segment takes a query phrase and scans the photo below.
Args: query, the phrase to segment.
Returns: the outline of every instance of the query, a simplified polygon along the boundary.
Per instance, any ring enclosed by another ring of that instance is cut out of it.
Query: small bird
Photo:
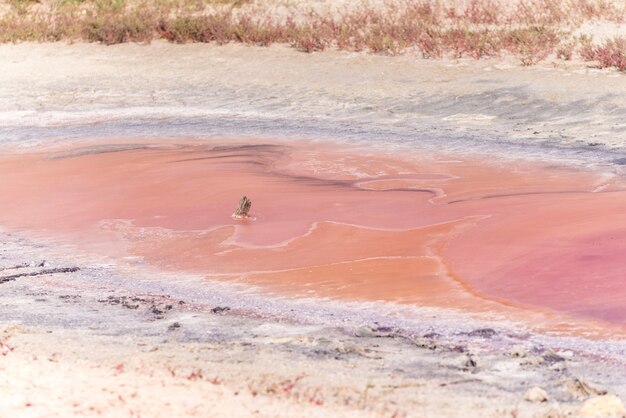
[[[245,219],[249,217],[249,212],[252,204],[251,200],[247,197],[246,196],[242,196],[239,202],[239,205],[237,209],[233,214],[232,217],[236,219]]]

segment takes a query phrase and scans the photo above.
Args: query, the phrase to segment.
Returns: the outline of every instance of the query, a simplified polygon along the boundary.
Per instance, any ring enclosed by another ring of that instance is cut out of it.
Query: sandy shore
[[[243,134],[357,140],[382,138],[392,145],[415,141],[421,145],[492,153],[503,143],[510,154],[521,143],[525,150],[517,150],[533,158],[549,156],[574,159],[596,155],[608,147],[612,159],[623,158],[626,134],[625,75],[611,70],[598,70],[579,62],[547,61],[532,67],[520,67],[515,59],[455,60],[423,60],[411,55],[396,57],[330,51],[318,54],[305,54],[286,47],[255,48],[238,45],[213,46],[204,44],[175,45],[159,42],[148,45],[124,44],[107,47],[95,44],[35,44],[1,45],[0,126],[4,141],[22,144],[47,138],[125,135],[181,135],[238,136]],[[577,149],[573,154],[560,149],[563,145]],[[541,143],[540,149],[525,145]]]
[[[602,410],[589,399],[608,393],[626,399],[626,344],[622,338],[597,340],[534,332],[517,322],[479,320],[456,310],[420,307],[401,313],[384,305],[270,297],[251,288],[210,282],[200,289],[197,276],[178,274],[175,281],[166,273],[91,255],[46,239],[5,231],[0,240],[0,416],[422,416],[531,417],[586,416]],[[210,138],[231,136],[330,139],[392,150],[417,149],[489,154],[496,160],[508,157],[584,165],[619,177],[626,153],[626,77],[621,73],[590,68],[584,63],[547,62],[527,69],[505,59],[473,61],[438,61],[333,52],[307,55],[285,47],[255,48],[240,46],[174,45],[157,42],[151,45],[20,44],[0,46],[0,143],[3,153],[32,152],[69,140],[78,144],[101,138]],[[599,400],[619,417],[621,409],[605,396]]]
[[[445,319],[445,313],[432,310],[420,319],[421,332],[386,326],[385,314],[360,326],[358,321],[367,321],[359,311],[351,311],[337,325],[296,321],[283,312],[244,308],[231,305],[224,288],[209,289],[213,299],[198,304],[196,296],[174,295],[174,288],[165,288],[166,277],[147,277],[138,272],[120,271],[113,266],[62,254],[66,251],[32,243],[14,234],[3,234],[2,264],[19,266],[20,278],[2,284],[0,311],[2,318],[0,370],[0,412],[5,416],[215,416],[457,416],[462,409],[464,416],[576,416],[587,399],[607,392],[624,396],[623,367],[619,355],[597,355],[581,347],[565,350],[563,342],[548,341],[499,323],[492,324],[464,321]],[[74,272],[28,276],[41,271],[42,256],[49,256],[44,269],[80,268]],[[545,389],[549,400],[524,400],[527,391],[535,386]],[[150,283],[153,291],[138,293],[137,283]],[[234,294],[239,302],[254,296]],[[258,308],[263,308],[262,299],[253,299]]]

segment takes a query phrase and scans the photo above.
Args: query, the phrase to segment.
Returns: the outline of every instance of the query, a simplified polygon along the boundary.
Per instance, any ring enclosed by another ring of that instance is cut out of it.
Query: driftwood
[[[47,264],[45,260],[42,261],[37,263],[33,262],[28,262],[22,263],[12,266],[4,267],[0,267],[0,271],[9,270],[14,270],[33,267],[45,267]]]
[[[250,199],[245,196],[244,196],[239,200],[239,205],[236,211],[234,212],[233,217],[237,219],[245,219],[249,217],[249,213],[252,203]]]
[[[41,270],[41,271],[16,274],[4,276],[0,276],[0,285],[7,282],[14,281],[18,278],[25,277],[31,277],[50,274],[65,273],[71,273],[81,270],[77,267],[70,267],[66,268],[54,268]]]

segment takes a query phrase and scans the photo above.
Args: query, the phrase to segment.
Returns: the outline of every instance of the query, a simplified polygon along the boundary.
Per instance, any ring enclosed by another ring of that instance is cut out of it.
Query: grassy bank
[[[343,50],[390,54],[414,53],[427,58],[456,57],[480,58],[510,54],[518,58],[523,65],[531,65],[551,56],[564,60],[579,58],[596,62],[599,67],[615,67],[626,71],[626,38],[614,37],[595,42],[592,35],[578,31],[583,25],[622,24],[626,16],[626,4],[605,0],[522,0],[514,2],[491,0],[470,0],[463,2],[436,0],[392,0],[381,3],[349,2],[324,6],[314,3],[264,0],[10,0],[0,4],[0,42],[39,41],[84,41],[111,44],[127,42],[149,42],[156,39],[165,39],[176,43],[197,42],[236,42],[265,46],[276,43],[287,44],[306,52],[321,51],[329,48]]]

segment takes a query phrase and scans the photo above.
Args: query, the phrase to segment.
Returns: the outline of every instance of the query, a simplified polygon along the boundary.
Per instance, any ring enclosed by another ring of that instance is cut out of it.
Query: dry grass
[[[388,0],[383,5],[373,6],[357,4],[325,12],[288,5],[276,0],[108,0],[41,0],[11,0],[4,3],[4,13],[0,15],[0,42],[80,40],[110,44],[126,42],[147,42],[160,38],[179,43],[194,42],[237,42],[264,46],[276,43],[288,44],[305,52],[321,51],[328,48],[389,54],[416,52],[427,59],[447,56],[480,58],[508,54],[518,57],[523,65],[531,65],[551,55],[561,59],[571,59],[576,56],[595,61],[604,67],[613,66],[623,70],[625,44],[620,38],[595,46],[590,40],[570,35],[582,23],[597,20],[621,23],[626,15],[626,4],[604,0],[519,0],[511,2],[500,0],[468,0],[461,2],[438,0]]]

